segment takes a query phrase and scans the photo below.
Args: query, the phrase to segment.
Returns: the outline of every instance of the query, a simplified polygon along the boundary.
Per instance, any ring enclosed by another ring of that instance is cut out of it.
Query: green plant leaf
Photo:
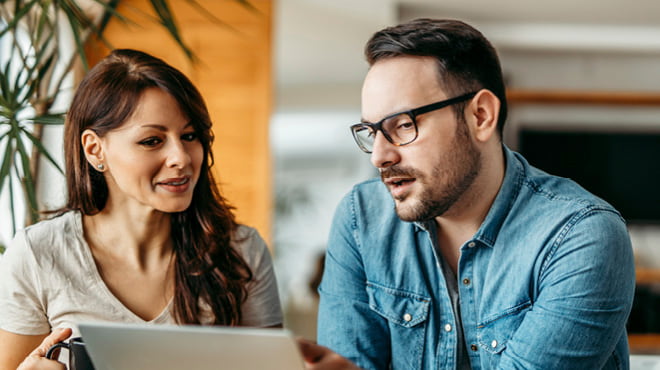
[[[4,152],[2,163],[0,166],[0,191],[2,190],[5,182],[9,177],[10,173],[10,170],[12,166],[12,159],[13,149],[11,145],[12,144],[11,140],[7,139]],[[5,137],[7,135],[2,135]]]
[[[34,223],[38,220],[38,208],[35,184],[30,169],[30,156],[19,136],[15,141],[17,150],[23,171],[22,176],[17,166],[14,166],[16,174],[21,180],[28,205],[28,209],[30,216],[30,221]]]
[[[113,49],[111,44],[103,35],[104,30],[111,19],[114,18],[123,23],[132,25],[137,24],[124,16],[116,10],[120,0],[93,0],[98,4],[102,5],[104,8],[104,12],[98,26],[96,27],[95,32],[96,37],[109,49]]]
[[[21,127],[21,130],[25,135],[32,143],[47,159],[59,172],[63,174],[64,172],[56,161],[52,156],[49,151],[45,148],[41,141],[38,139],[31,133],[27,130]]]
[[[64,113],[59,113],[57,114],[46,114],[35,117],[31,119],[34,123],[46,125],[63,125],[64,123]]]
[[[38,68],[36,75],[34,77],[34,71],[30,70],[32,78],[30,78],[28,84],[27,82],[28,89],[25,93],[25,100],[29,102],[31,98],[39,98],[37,91],[40,85],[44,79],[46,75],[50,69],[55,58],[54,52],[41,66],[36,65],[32,68]]]
[[[0,71],[0,94],[3,98],[3,102],[9,100],[9,78],[11,63],[9,60],[6,65],[4,67],[2,71]],[[6,106],[6,103],[1,105]]]
[[[182,39],[181,35],[173,15],[166,0],[149,0],[153,8],[159,18],[159,23],[166,28],[172,37],[190,60],[196,61],[197,59],[194,55],[191,49],[189,49]]]
[[[252,10],[256,12],[259,12],[257,8],[252,5],[248,0],[234,0],[241,4],[245,7]]]
[[[89,65],[86,54],[84,50],[84,45],[85,39],[82,34],[83,30],[87,29],[92,25],[90,20],[86,17],[80,8],[73,2],[69,0],[60,1],[60,9],[66,17],[69,23],[71,31],[73,35],[77,51],[77,55],[81,60],[85,69],[89,69]]]
[[[240,31],[220,19],[215,15],[202,6],[198,1],[194,0],[186,0],[190,6],[191,5],[194,8],[201,14],[211,21],[216,24],[232,30],[234,32],[240,32]]]
[[[15,11],[12,17],[10,13],[10,18],[7,23],[7,27],[0,31],[0,37],[3,37],[7,32],[11,32],[15,31],[23,17],[26,16],[35,4],[39,3],[39,0],[33,0],[22,6],[19,6],[18,0],[15,5]],[[0,2],[1,4],[4,0]]]

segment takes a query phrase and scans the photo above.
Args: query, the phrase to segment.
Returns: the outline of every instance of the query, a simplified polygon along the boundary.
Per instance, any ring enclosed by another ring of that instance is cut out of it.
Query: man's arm
[[[625,333],[625,324],[631,308],[635,284],[633,256],[629,238],[624,223],[618,215],[607,211],[591,211],[572,225],[555,243],[551,252],[545,259],[539,282],[537,299],[510,340],[502,354],[498,367],[504,369],[521,369],[602,368]],[[627,351],[620,361],[628,363]]]
[[[328,243],[323,277],[319,292],[321,296],[318,317],[318,342],[347,358],[362,368],[369,369],[379,369],[388,368],[390,361],[390,343],[389,332],[385,320],[369,308],[366,290],[366,277],[360,251],[360,242],[357,238],[352,199],[350,192],[339,205],[335,215]]]

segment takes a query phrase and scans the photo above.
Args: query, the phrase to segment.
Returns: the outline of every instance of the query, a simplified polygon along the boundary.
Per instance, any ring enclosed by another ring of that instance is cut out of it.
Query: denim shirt
[[[629,355],[625,324],[631,308],[635,283],[633,253],[624,220],[615,209],[570,180],[549,175],[529,165],[523,157],[505,147],[506,173],[499,192],[477,233],[462,246],[457,275],[465,342],[472,369],[629,369]],[[428,229],[423,224],[400,221],[395,212],[392,197],[380,180],[375,179],[355,186],[338,205],[329,238],[324,275],[319,291],[321,296],[318,320],[318,341],[366,369],[451,369],[456,367],[456,322],[441,265]]]

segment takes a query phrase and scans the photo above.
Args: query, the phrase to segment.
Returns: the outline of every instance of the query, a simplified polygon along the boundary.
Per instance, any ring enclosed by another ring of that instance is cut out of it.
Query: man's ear
[[[81,135],[81,144],[83,148],[83,151],[88,162],[96,169],[101,172],[105,169],[104,156],[101,138],[93,131],[87,128]]]
[[[469,105],[470,113],[473,117],[475,123],[472,128],[474,138],[479,142],[488,142],[494,135],[498,135],[497,125],[500,107],[500,102],[496,95],[489,90],[485,89],[481,89],[475,96]]]

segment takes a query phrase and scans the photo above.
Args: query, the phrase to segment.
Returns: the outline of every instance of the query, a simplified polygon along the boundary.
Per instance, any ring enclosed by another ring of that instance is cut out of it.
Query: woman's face
[[[179,212],[188,208],[191,202],[194,189],[199,177],[204,154],[203,148],[188,117],[182,112],[177,101],[168,93],[158,88],[149,88],[143,92],[133,115],[119,127],[107,133],[103,138],[99,138],[101,150],[101,160],[105,167],[104,173],[109,189],[109,195],[106,207],[145,207],[164,212]]]

